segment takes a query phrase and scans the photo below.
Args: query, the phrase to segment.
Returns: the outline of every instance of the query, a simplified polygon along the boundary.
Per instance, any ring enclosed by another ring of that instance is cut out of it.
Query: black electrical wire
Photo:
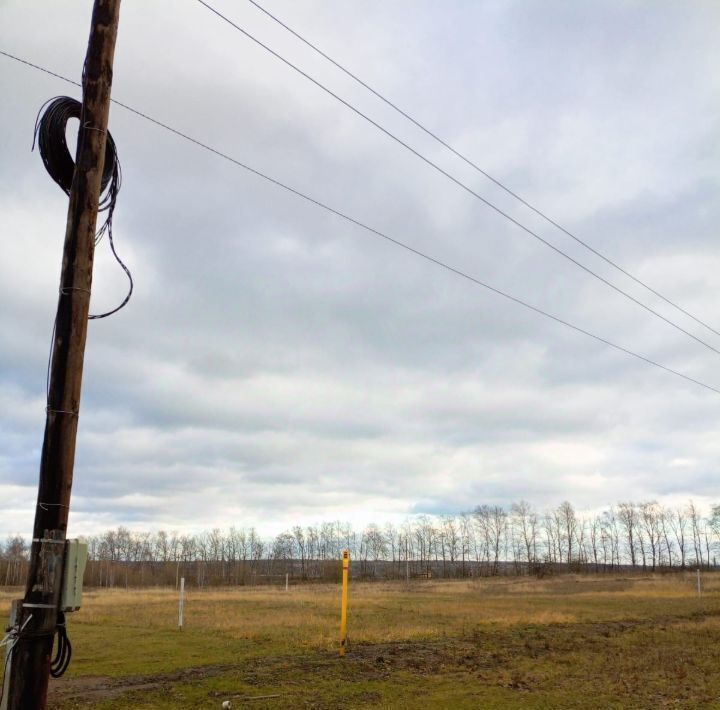
[[[72,654],[72,647],[67,633],[65,616],[64,612],[59,610],[56,625],[56,654],[51,662],[50,675],[54,678],[58,678],[62,676],[69,666]]]
[[[53,678],[59,678],[64,674],[69,666],[72,655],[72,646],[67,634],[65,614],[61,611],[58,612],[55,635],[57,637],[56,646],[56,653],[54,657],[51,661],[50,674]],[[0,690],[0,699],[4,697],[9,662],[15,647],[22,633],[21,628],[12,639],[12,644],[7,651],[3,673],[3,681]]]
[[[484,197],[475,190],[414,148],[329,88],[227,17],[204,0],[197,0],[197,2],[276,58],[345,106],[455,184],[547,247],[573,264],[667,324],[719,355],[720,350],[663,315],[562,250]]]
[[[209,145],[202,142],[130,106],[112,98],[113,103],[171,133],[229,162],[274,185],[283,189],[308,202],[356,226],[454,274],[521,306],[625,354],[719,395],[720,389],[682,373],[626,348],[573,324],[516,297],[492,286],[444,262],[382,232],[248,165]],[[0,49],[0,54],[20,63],[77,86],[81,84],[70,79],[4,51]]]
[[[66,126],[70,119],[81,119],[82,106],[80,102],[68,96],[59,96],[48,100],[41,107],[36,118],[33,147],[37,141],[41,157],[48,173],[67,195],[70,195],[75,166],[66,141]],[[99,211],[107,210],[115,200],[120,187],[120,170],[114,141],[108,131],[106,142],[105,157],[101,186],[101,195]],[[110,184],[112,189],[107,190]]]
[[[720,336],[720,332],[667,297],[634,275],[552,218],[546,213],[531,203],[481,167],[411,115],[344,66],[330,56],[309,40],[290,27],[279,18],[254,0],[247,0],[255,7],[333,65],[390,107],[471,167],[544,220],[571,238],[595,255],[635,282],[659,298],[716,335]]]
[[[7,629],[8,634],[3,641],[8,644],[6,651],[6,656],[3,668],[3,681],[0,690],[0,701],[5,697],[5,689],[8,676],[8,667],[15,647],[23,633],[25,627],[33,617],[31,613],[21,626],[16,624]]]
[[[7,651],[7,653],[4,665],[2,686],[0,688],[0,701],[4,697],[5,691],[5,687],[7,679],[7,675],[9,662],[14,649],[14,643]]]
[[[66,194],[70,195],[75,167],[74,161],[67,146],[66,135],[67,122],[71,119],[82,120],[82,104],[75,99],[65,96],[58,96],[46,102],[39,110],[34,131],[33,150],[36,143],[47,172]],[[104,313],[88,315],[88,319],[99,319],[107,317],[122,309],[129,302],[133,289],[133,280],[130,272],[117,253],[113,239],[112,222],[118,194],[121,186],[121,169],[114,141],[109,131],[107,133],[104,166],[101,181],[101,195],[99,205],[99,212],[107,212],[106,216],[96,235],[96,245],[107,232],[111,251],[117,262],[126,273],[129,283],[127,295],[117,307]],[[81,125],[79,135],[81,141],[85,130],[98,130],[94,128]]]

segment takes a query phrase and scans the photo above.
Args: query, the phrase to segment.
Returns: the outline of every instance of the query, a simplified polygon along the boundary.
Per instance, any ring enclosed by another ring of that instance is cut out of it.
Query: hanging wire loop
[[[34,129],[33,148],[37,145],[46,170],[55,183],[69,196],[75,169],[75,164],[68,147],[66,137],[67,122],[72,119],[82,120],[82,104],[72,97],[59,96],[48,100],[39,110]],[[101,182],[101,192],[98,211],[107,213],[95,239],[96,245],[107,232],[110,248],[114,257],[126,274],[129,282],[128,293],[120,305],[113,309],[101,314],[89,315],[89,319],[100,319],[115,313],[125,306],[130,299],[133,289],[133,280],[130,271],[117,254],[113,240],[112,221],[117,198],[122,182],[121,169],[114,140],[108,130],[106,138],[105,158]],[[85,123],[81,130],[101,130]],[[71,288],[61,288],[61,295],[66,295]]]

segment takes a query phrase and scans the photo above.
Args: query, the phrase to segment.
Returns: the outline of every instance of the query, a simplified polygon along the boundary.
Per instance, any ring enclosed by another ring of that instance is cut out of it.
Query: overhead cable
[[[448,142],[397,105],[350,70],[334,59],[312,42],[290,27],[278,17],[254,0],[247,0],[255,7],[341,71],[409,121],[464,162],[551,225],[555,227],[611,266],[662,300],[716,335],[720,336],[720,332],[704,321],[658,291],[589,244],[510,188],[499,179],[495,177],[454,147]]]
[[[356,107],[270,47],[203,0],[196,1],[242,34],[326,93],[338,101],[445,177],[532,237],[604,284],[685,335],[719,355],[719,349],[697,336],[644,303],[547,240],[493,203],[462,181],[431,160]]]
[[[423,252],[375,228],[260,171],[203,142],[128,105],[115,99],[110,99],[114,104],[199,147],[292,194],[390,243],[499,296],[583,335],[654,367],[699,386],[716,394],[720,394],[720,388],[708,384],[660,363],[604,338],[486,283],[475,277],[441,260]],[[1,55],[48,74],[79,87],[79,83],[0,49]]]

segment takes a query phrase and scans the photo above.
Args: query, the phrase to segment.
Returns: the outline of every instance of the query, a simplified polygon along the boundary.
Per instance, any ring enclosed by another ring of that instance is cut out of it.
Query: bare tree
[[[640,504],[640,521],[644,532],[644,536],[647,540],[651,555],[651,570],[655,571],[657,562],[659,557],[659,551],[661,539],[661,510],[659,505],[655,501],[645,502]]]
[[[661,509],[659,517],[662,536],[664,543],[667,556],[667,562],[669,567],[673,567],[673,553],[674,543],[670,535],[672,528],[672,511],[667,509]]]
[[[498,575],[501,552],[506,541],[507,525],[507,512],[500,506],[481,505],[474,510],[473,514],[486,546],[488,557],[491,561],[490,574]]]
[[[472,518],[467,512],[463,512],[460,516],[460,520],[461,560],[461,576],[464,577],[467,575],[466,566],[466,561],[470,559],[472,553],[473,533]]]
[[[690,521],[696,564],[701,567],[704,565],[702,538],[703,540],[702,521],[702,516],[692,500],[687,507],[687,514]]]
[[[674,511],[670,511],[667,517],[667,521],[674,534],[678,547],[678,552],[680,556],[681,569],[686,568],[686,559],[687,549],[686,545],[687,517],[683,509],[679,508]]]
[[[520,502],[511,504],[511,517],[514,527],[518,530],[522,544],[525,560],[529,565],[537,561],[538,557],[538,515],[527,501],[521,500]]]
[[[626,536],[627,549],[630,556],[631,564],[634,568],[637,564],[636,551],[638,524],[638,517],[636,508],[634,504],[630,502],[618,503],[618,509],[617,516]]]
[[[574,508],[570,502],[564,501],[558,508],[556,512],[557,525],[565,542],[566,554],[566,560],[568,564],[573,560],[573,552],[574,544],[577,540],[577,531],[578,523]]]
[[[551,514],[547,513],[543,516],[543,530],[545,534],[545,560],[552,563],[557,562],[557,554],[558,544],[556,541],[556,530],[554,518]]]
[[[5,574],[5,586],[18,586],[24,583],[27,570],[29,547],[22,536],[12,536],[7,539],[2,555],[6,563]]]
[[[454,516],[446,516],[442,518],[441,526],[445,549],[451,566],[452,574],[456,574],[455,563],[460,553],[460,548],[461,540],[459,528],[456,520]]]

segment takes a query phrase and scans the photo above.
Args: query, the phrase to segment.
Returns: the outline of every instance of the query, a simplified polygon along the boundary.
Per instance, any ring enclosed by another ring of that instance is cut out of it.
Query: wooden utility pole
[[[40,478],[26,591],[19,614],[19,626],[23,629],[12,650],[8,705],[9,710],[43,710],[46,706],[51,656],[62,583],[64,544],[68,522],[91,287],[95,236],[109,114],[113,59],[118,25],[120,0],[95,0],[83,76],[83,102],[77,146],[76,163],[70,196],[52,355],[46,422],[40,467]]]

